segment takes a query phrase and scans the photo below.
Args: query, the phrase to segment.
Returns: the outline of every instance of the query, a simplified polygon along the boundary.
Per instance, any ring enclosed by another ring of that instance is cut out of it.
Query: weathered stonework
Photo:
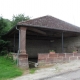
[[[27,27],[20,27],[20,53],[22,54],[26,54],[26,33]]]
[[[46,53],[48,54],[40,53],[42,54],[38,54],[38,59],[39,67],[49,65],[53,65],[55,63],[59,63],[68,62],[74,60],[80,60],[80,53],[75,53],[77,54],[73,53],[62,53],[50,54]]]
[[[70,37],[64,38],[63,49],[64,47],[64,53],[72,53],[72,52],[77,50],[78,53],[80,53],[80,36],[76,36],[78,37]],[[55,42],[52,43],[52,48],[56,51],[54,52],[61,53],[62,52],[62,48],[61,50],[62,46],[61,39],[57,39],[53,41]]]
[[[38,53],[45,53],[43,54],[48,53],[49,53],[49,50],[53,50],[57,53],[61,53],[62,52],[61,49],[62,51],[61,46],[62,48],[61,43],[61,39],[54,40],[54,42],[50,42],[49,40],[30,40],[26,38],[26,47],[27,53],[29,58],[34,58],[38,57]],[[66,38],[64,40],[64,53],[71,53],[75,50],[78,50],[78,53],[80,53],[80,36],[76,37],[74,37]],[[16,48],[15,48],[17,52],[18,50],[18,39],[16,39],[16,46],[15,44]],[[13,45],[13,39],[10,39],[11,43],[12,47]],[[21,49],[21,52],[25,53],[25,49],[23,52]],[[27,35],[26,34],[26,36],[27,36]],[[34,54],[34,55],[33,56],[33,54]]]
[[[20,27],[20,52],[18,56],[18,66],[23,69],[28,69],[29,68],[28,61],[28,55],[26,53],[26,33],[27,27]]]
[[[29,68],[28,61],[28,55],[26,54],[19,54],[18,59],[19,57],[18,61],[18,63],[19,61],[18,66],[23,69],[28,69]]]

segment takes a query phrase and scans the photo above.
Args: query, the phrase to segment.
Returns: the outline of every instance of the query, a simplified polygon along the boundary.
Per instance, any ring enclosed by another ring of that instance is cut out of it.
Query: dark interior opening
[[[29,66],[29,68],[35,68],[35,63],[39,62],[38,61],[38,57],[36,58],[28,58]]]

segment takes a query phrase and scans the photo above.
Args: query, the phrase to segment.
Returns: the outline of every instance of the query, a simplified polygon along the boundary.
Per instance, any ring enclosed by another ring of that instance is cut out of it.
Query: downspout
[[[17,27],[16,25],[16,30],[18,30],[19,32],[19,40],[18,49],[17,60],[17,67],[19,64],[19,60],[20,48],[20,30],[17,28]]]

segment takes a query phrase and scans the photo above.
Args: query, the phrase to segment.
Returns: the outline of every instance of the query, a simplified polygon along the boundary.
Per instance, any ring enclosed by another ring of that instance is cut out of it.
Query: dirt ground
[[[58,63],[53,66],[45,68],[40,68],[42,69],[36,70],[37,71],[33,74],[26,74],[22,76],[12,79],[15,80],[37,80],[48,77],[59,74],[64,73],[70,71],[76,70],[80,68],[80,60],[76,60],[74,61],[63,63]]]

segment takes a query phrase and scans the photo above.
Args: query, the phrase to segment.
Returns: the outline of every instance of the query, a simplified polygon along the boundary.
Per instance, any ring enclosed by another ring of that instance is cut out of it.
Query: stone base
[[[28,61],[28,55],[26,54],[19,54],[18,59],[18,66],[23,69],[28,69],[29,68]]]

